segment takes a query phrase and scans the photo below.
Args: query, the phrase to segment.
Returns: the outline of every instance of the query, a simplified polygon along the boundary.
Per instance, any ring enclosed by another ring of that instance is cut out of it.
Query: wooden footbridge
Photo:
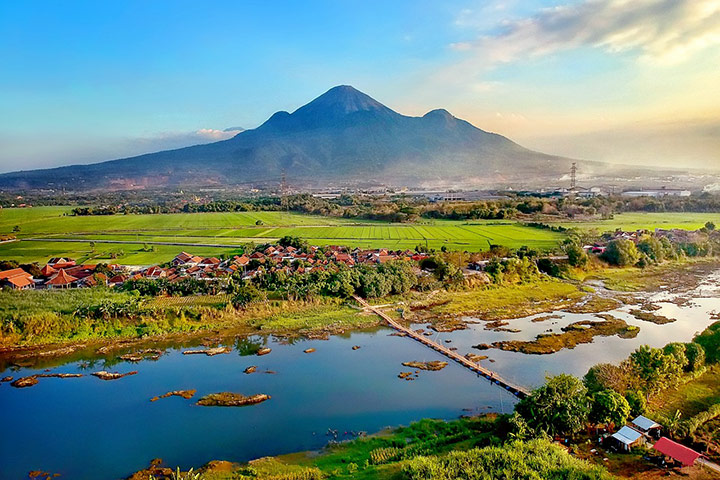
[[[390,327],[403,334],[429,347],[450,359],[455,361],[475,373],[484,377],[494,383],[502,387],[515,396],[522,399],[529,395],[529,391],[525,388],[514,384],[492,371],[474,362],[452,350],[402,325],[383,312],[367,303],[364,299],[354,295],[355,300],[362,306],[384,319]]]

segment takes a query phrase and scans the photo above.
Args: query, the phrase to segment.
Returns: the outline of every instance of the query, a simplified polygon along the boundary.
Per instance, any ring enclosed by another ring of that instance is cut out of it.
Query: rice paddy
[[[393,224],[385,222],[326,217],[280,212],[235,212],[149,215],[70,216],[71,207],[36,207],[23,209],[13,208],[0,210],[0,234],[10,234],[18,226],[17,236],[20,241],[0,244],[0,259],[13,259],[23,262],[43,262],[52,256],[68,256],[84,261],[114,261],[126,264],[143,265],[168,261],[181,249],[197,255],[230,255],[246,243],[269,243],[287,235],[298,236],[315,245],[339,245],[366,248],[413,249],[419,245],[437,249],[477,251],[486,250],[492,245],[501,245],[511,248],[526,246],[541,251],[553,250],[564,236],[560,233],[528,227],[513,221],[470,221],[425,220],[414,224]],[[720,224],[720,214],[681,214],[633,213],[616,215],[613,220],[584,222],[564,222],[563,225],[601,230],[649,228],[676,228],[697,229],[710,220]]]

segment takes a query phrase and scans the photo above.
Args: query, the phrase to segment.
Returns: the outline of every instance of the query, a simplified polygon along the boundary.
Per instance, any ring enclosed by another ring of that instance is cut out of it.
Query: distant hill
[[[558,181],[561,176],[569,171],[571,160],[531,151],[500,135],[484,131],[442,109],[431,111],[420,118],[401,115],[350,86],[337,86],[292,113],[279,111],[256,129],[243,131],[227,140],[88,165],[78,165],[49,169],[16,172],[0,175],[0,188],[19,188],[122,189],[155,186],[248,185],[277,182],[284,171],[291,185],[314,186],[351,183],[428,184],[524,185]],[[598,168],[598,164],[584,162],[585,171]]]

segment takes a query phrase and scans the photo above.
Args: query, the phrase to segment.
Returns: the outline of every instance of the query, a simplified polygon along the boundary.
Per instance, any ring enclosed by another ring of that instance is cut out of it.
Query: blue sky
[[[204,1],[29,1],[0,3],[0,171],[113,159],[134,154],[227,138],[226,127],[254,128],[277,110],[293,110],[336,84],[351,84],[401,113],[419,115],[439,106],[482,127],[546,152],[611,161],[702,165],[720,161],[720,93],[720,0],[423,1]]]

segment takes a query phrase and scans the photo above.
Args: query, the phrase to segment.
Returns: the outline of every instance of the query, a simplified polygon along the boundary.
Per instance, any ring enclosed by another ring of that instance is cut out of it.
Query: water
[[[271,338],[254,337],[239,343],[232,353],[211,357],[181,354],[182,347],[171,349],[157,361],[109,366],[110,371],[138,370],[139,374],[108,382],[89,376],[65,379],[41,378],[39,384],[25,389],[11,388],[7,383],[0,385],[0,479],[26,478],[29,470],[44,470],[74,479],[121,478],[147,465],[152,458],[161,457],[168,465],[197,466],[213,459],[244,461],[258,457],[319,448],[328,443],[327,428],[339,430],[339,440],[353,438],[343,432],[375,431],[428,417],[451,419],[463,414],[492,411],[511,412],[515,398],[453,362],[440,372],[420,372],[418,379],[407,382],[396,377],[399,372],[412,370],[400,364],[405,361],[430,361],[444,358],[411,339],[389,335],[391,330],[383,328],[332,337],[329,341],[307,340],[285,345]],[[523,330],[519,333],[487,331],[482,323],[462,331],[434,334],[433,338],[464,353],[473,352],[491,357],[481,363],[514,382],[529,386],[541,385],[544,375],[564,372],[582,376],[592,364],[619,361],[644,343],[658,348],[671,341],[687,341],[712,322],[708,313],[720,310],[720,274],[713,274],[693,294],[692,301],[682,306],[667,302],[673,297],[662,292],[649,298],[662,308],[655,313],[678,319],[673,324],[657,325],[635,319],[627,313],[631,306],[608,312],[641,328],[637,338],[597,337],[594,342],[550,355],[533,355],[495,350],[477,351],[471,345],[511,339],[529,340],[548,329],[557,332],[563,326],[579,320],[596,318],[591,314],[556,313],[563,318],[531,322],[538,315],[512,320],[508,327]],[[268,393],[273,399],[258,405],[240,408],[200,407],[193,404],[201,395],[228,390],[245,394]],[[81,362],[72,362],[51,370],[58,373],[89,373],[103,368],[102,362],[89,368]],[[149,402],[151,397],[178,389],[198,389],[192,401],[174,397]],[[274,350],[267,356],[247,355],[248,344],[267,344]],[[2,372],[16,378],[43,372],[37,369],[21,368]],[[258,372],[244,375],[244,368],[257,364]],[[315,353],[302,353],[306,348],[317,348]]]

